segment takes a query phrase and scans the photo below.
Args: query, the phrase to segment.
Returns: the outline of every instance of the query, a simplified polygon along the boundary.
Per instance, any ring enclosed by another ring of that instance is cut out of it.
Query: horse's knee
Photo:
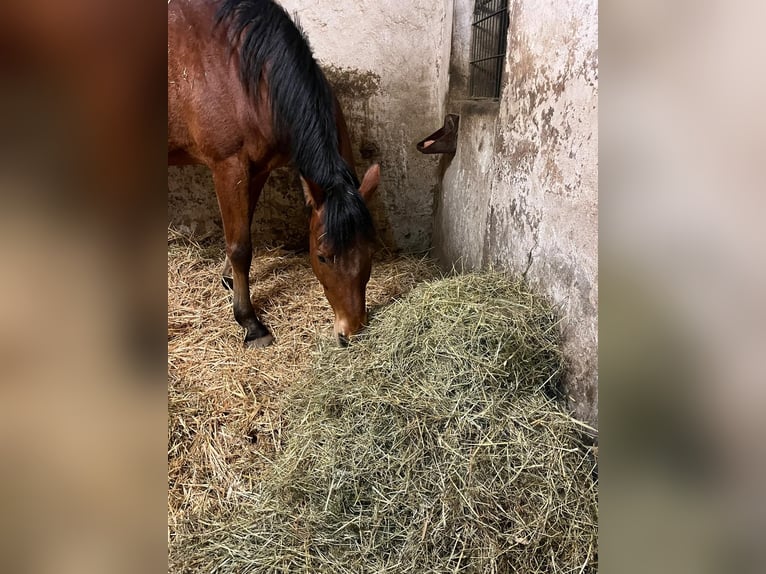
[[[249,266],[252,256],[252,244],[248,241],[243,241],[241,242],[233,242],[227,245],[227,255],[232,267],[241,270],[245,267]]]

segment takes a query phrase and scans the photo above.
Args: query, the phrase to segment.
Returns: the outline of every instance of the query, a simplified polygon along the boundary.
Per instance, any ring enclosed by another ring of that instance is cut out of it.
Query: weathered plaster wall
[[[318,59],[336,89],[349,125],[359,176],[374,162],[382,164],[381,185],[370,206],[382,241],[394,250],[421,251],[429,248],[432,240],[434,195],[439,179],[439,158],[419,154],[414,146],[417,141],[441,126],[448,84],[449,41],[452,24],[452,2],[393,0],[384,3],[370,0],[281,0],[291,14],[297,14]],[[253,226],[255,244],[276,243],[294,247],[305,246],[307,218],[297,177],[291,169],[282,169],[272,174],[256,209]],[[168,168],[169,220],[194,227],[201,231],[219,231],[220,222],[210,176],[205,167]]]
[[[442,262],[470,268],[493,266],[525,274],[528,280],[557,304],[565,318],[563,327],[565,349],[570,365],[568,388],[572,406],[580,419],[597,422],[597,315],[598,293],[597,242],[597,94],[597,0],[516,0],[510,3],[510,24],[503,91],[499,102],[467,100],[468,57],[472,0],[455,0],[450,93],[447,111],[461,115],[456,156],[444,159],[444,176],[435,218],[434,245]]]

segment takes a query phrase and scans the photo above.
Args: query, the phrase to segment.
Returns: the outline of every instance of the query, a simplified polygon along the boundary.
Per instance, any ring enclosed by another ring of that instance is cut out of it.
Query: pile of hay
[[[197,530],[178,540],[175,567],[187,571],[246,572],[522,572],[526,574],[597,571],[597,496],[592,457],[582,445],[578,425],[551,398],[563,371],[554,315],[543,301],[503,274],[461,275],[424,284],[375,315],[366,336],[345,350],[323,343],[313,355],[314,367],[285,394],[284,407],[286,445],[250,492],[240,491],[230,511],[202,520]]]

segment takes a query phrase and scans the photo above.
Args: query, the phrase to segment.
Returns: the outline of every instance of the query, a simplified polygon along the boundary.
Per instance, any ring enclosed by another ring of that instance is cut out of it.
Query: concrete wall
[[[382,182],[371,208],[382,239],[393,250],[420,251],[430,248],[432,240],[434,197],[439,179],[439,158],[419,154],[415,148],[416,141],[441,126],[448,84],[448,67],[453,3],[436,0],[393,0],[386,2],[367,0],[281,0],[291,14],[297,14],[318,59],[336,89],[349,125],[360,177],[369,165],[377,161],[382,166]],[[307,233],[307,218],[297,177],[292,170],[283,169],[272,174],[256,210],[253,227],[255,244],[284,244],[290,247],[304,247]],[[210,175],[204,167],[168,168],[169,221],[205,231],[220,232],[220,223]]]
[[[597,312],[598,296],[597,239],[597,94],[597,76],[597,4],[595,0],[516,0],[509,3],[510,22],[503,92],[498,102],[468,100],[468,68],[472,0],[455,0],[450,92],[446,111],[460,115],[458,149],[454,157],[443,158],[443,182],[436,208],[434,239],[436,253],[445,264],[473,268],[492,266],[525,274],[529,281],[559,305],[564,318],[565,350],[572,368],[567,383],[572,406],[580,418],[595,423],[597,418]]]

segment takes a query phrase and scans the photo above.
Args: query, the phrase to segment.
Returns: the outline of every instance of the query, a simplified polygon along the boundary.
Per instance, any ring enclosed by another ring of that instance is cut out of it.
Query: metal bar
[[[485,31],[486,42],[483,57],[489,56],[493,54],[494,50],[493,46],[494,42],[494,32],[493,28],[494,18],[488,18],[483,24]],[[490,95],[492,80],[492,73],[491,66],[484,64],[482,66],[484,73],[484,79],[483,94],[485,97]],[[491,12],[494,7],[494,3],[490,3],[487,7]]]
[[[491,67],[488,61],[483,59],[493,54],[494,52],[492,46],[494,42],[492,29],[494,18],[490,18],[483,21],[481,25],[484,30],[485,36],[485,43],[480,66],[482,68],[483,74],[482,96],[486,97],[490,95],[490,86],[492,82],[492,78]],[[491,12],[494,5],[490,4],[486,7]]]
[[[503,12],[498,11],[497,15],[494,19],[493,25],[494,29],[493,34],[495,48],[499,54],[504,52],[498,49],[497,48],[497,39],[500,35],[501,27],[501,21],[503,16]],[[494,71],[490,87],[492,96],[494,97],[498,97],[498,90],[497,86],[498,82],[498,70],[502,58],[498,58],[493,67]]]
[[[495,66],[495,72],[493,90],[493,97],[499,97],[500,72],[504,58],[497,59]],[[496,17],[496,38],[502,36],[503,27],[502,24],[507,8]],[[498,49],[498,53],[503,53],[505,56],[505,50]]]
[[[478,61],[486,54],[486,34],[485,25],[482,23],[475,26],[477,33],[477,51],[474,59]],[[481,97],[484,93],[485,75],[483,68],[474,61],[477,77],[477,90],[476,94]]]
[[[469,63],[470,72],[469,77],[469,94],[474,94],[475,88],[475,72],[474,67],[470,66],[470,61]],[[474,56],[476,48],[476,29],[472,27],[471,51],[471,55]]]
[[[485,42],[482,57],[492,54],[492,45],[493,41],[492,36],[492,18],[482,21],[481,26],[484,31]],[[480,67],[482,70],[482,96],[487,96],[489,84],[491,83],[491,73],[489,69],[486,65],[482,64]],[[492,11],[493,7],[491,3],[487,5],[487,10]]]
[[[494,55],[470,61],[471,62],[468,63],[473,64],[484,61],[501,58],[505,56],[505,52],[500,54]]]
[[[475,26],[486,20],[491,18],[497,15],[507,11],[507,7],[504,7],[492,13],[477,20],[473,20],[472,26]]]
[[[490,48],[491,50],[490,55],[494,52],[498,51],[497,48],[497,22],[501,12],[495,11],[495,16],[490,20],[491,40]],[[497,65],[489,65],[488,61],[487,70],[487,96],[491,97],[495,95],[495,70],[497,70]],[[497,6],[496,2],[493,6]]]
[[[498,18],[497,46],[497,51],[505,55],[507,51],[507,45],[506,38],[508,31],[508,27],[506,24],[508,17],[507,11]],[[502,77],[504,58],[497,60],[495,67],[495,84],[493,87],[493,92],[496,98],[500,96],[502,81]]]

